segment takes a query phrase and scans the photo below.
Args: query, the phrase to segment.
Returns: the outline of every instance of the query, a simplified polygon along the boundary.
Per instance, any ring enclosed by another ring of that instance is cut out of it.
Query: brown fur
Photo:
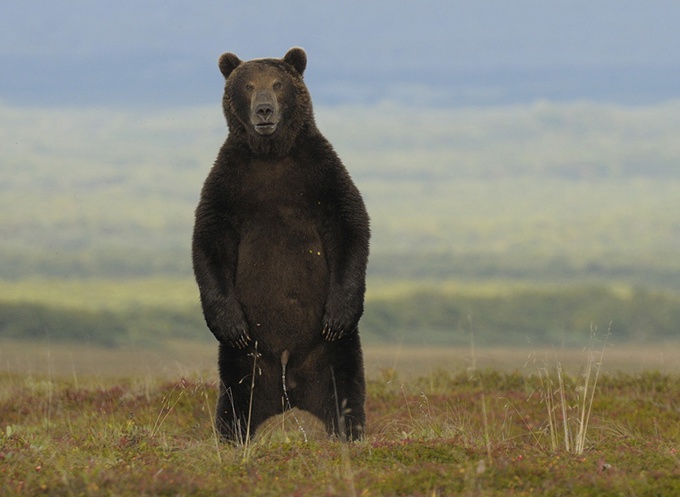
[[[221,384],[216,423],[225,439],[241,440],[269,417],[296,406],[322,419],[328,432],[352,439],[360,437],[364,428],[365,383],[358,323],[363,311],[370,222],[360,195],[336,153],[315,126],[310,95],[302,79],[307,59],[302,49],[292,49],[281,59],[262,59],[244,62],[231,52],[220,57],[219,66],[225,80],[223,108],[230,132],[204,185],[196,215],[193,240],[193,263],[206,323],[220,343],[219,365]],[[283,358],[286,365],[288,392],[283,392]]]

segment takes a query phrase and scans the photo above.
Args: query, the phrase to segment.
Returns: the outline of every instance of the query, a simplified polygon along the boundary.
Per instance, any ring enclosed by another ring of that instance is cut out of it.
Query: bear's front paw
[[[349,334],[356,332],[356,326],[343,325],[334,321],[330,320],[331,321],[326,321],[322,330],[322,337],[327,341],[332,342],[340,339]]]
[[[227,331],[219,334],[219,337],[216,333],[216,338],[222,343],[228,346],[238,349],[245,349],[251,341],[251,339],[246,328],[240,327],[230,327]]]
[[[219,342],[227,346],[239,349],[245,349],[251,341],[247,323],[244,317],[243,312],[237,302],[228,300],[224,302],[220,301],[208,306],[204,306],[205,317],[209,328]]]
[[[322,330],[322,336],[325,340],[330,342],[335,341],[340,338],[344,335],[344,330],[338,327],[333,325],[332,323],[326,322]]]

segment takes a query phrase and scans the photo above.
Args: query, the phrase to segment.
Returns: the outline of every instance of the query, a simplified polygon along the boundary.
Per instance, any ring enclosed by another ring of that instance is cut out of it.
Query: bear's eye
[[[273,84],[273,89],[275,90],[277,90],[281,89],[282,85],[282,83],[278,81]]]
[[[253,84],[247,83],[245,86],[246,90],[251,91],[254,89],[254,85]]]

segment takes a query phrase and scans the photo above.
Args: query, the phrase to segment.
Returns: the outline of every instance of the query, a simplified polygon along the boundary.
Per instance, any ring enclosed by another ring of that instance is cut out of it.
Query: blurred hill
[[[519,106],[433,110],[384,103],[369,107],[317,107],[318,124],[337,149],[367,200],[373,227],[371,275],[382,278],[463,278],[616,279],[680,289],[678,252],[680,248],[680,103],[673,101],[658,105],[626,106],[589,103],[559,104],[544,102]],[[123,276],[153,274],[190,275],[189,246],[195,205],[203,181],[227,132],[217,103],[211,107],[169,109],[161,111],[126,111],[104,108],[44,110],[0,105],[0,134],[4,146],[0,152],[0,278],[21,278],[33,275],[76,276]]]
[[[473,336],[477,344],[583,344],[592,326],[604,334],[610,327],[617,341],[667,341],[677,336],[680,286],[680,147],[680,101],[655,105],[627,106],[586,102],[563,104],[544,102],[516,106],[433,110],[386,103],[373,106],[317,106],[319,126],[335,146],[366,198],[373,228],[367,303],[362,332],[367,342],[463,345]],[[203,181],[227,132],[218,106],[130,111],[102,107],[82,109],[34,109],[0,105],[0,323],[0,338],[89,342],[102,345],[157,344],[172,338],[211,338],[203,324],[191,273],[189,249],[194,210]]]

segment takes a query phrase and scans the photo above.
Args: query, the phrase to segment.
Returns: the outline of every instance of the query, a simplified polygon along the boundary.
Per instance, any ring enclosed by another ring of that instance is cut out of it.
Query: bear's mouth
[[[277,127],[277,123],[265,122],[267,123],[262,123],[254,125],[255,131],[260,135],[264,136],[271,135],[275,131]]]

